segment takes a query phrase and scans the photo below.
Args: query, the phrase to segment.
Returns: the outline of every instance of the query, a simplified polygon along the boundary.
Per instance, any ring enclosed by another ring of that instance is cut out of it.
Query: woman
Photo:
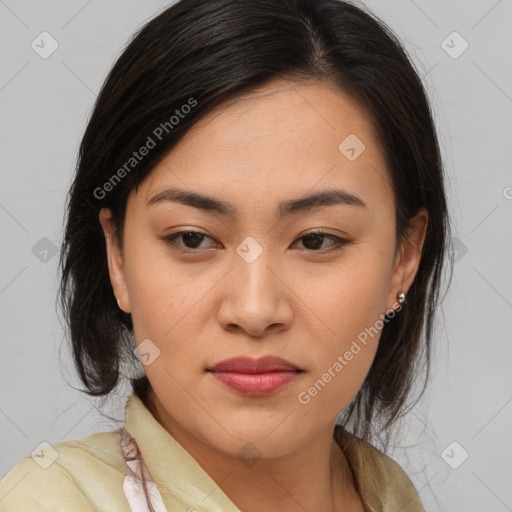
[[[122,364],[141,363],[142,375],[131,380],[133,392],[126,404],[126,427],[48,446],[20,461],[0,483],[1,508],[6,511],[92,510],[219,511],[424,511],[417,491],[402,467],[369,442],[389,432],[408,404],[411,386],[420,378],[420,363],[427,371],[449,227],[440,153],[428,101],[417,73],[397,39],[379,19],[352,4],[336,0],[180,0],[145,25],[119,57],[102,88],[81,144],[77,172],[70,192],[61,262],[61,296],[76,365],[88,395],[108,397],[122,380]]]

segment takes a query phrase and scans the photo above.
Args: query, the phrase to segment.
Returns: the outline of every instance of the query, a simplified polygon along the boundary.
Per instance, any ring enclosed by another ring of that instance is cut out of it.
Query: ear
[[[393,309],[397,309],[398,301],[397,296],[398,292],[403,291],[406,295],[413,282],[420,264],[422,250],[426,234],[428,222],[428,213],[426,208],[421,208],[414,217],[410,221],[412,226],[409,230],[409,236],[403,242],[397,254],[391,279],[390,288],[387,304],[387,310]]]
[[[113,229],[112,216],[111,210],[106,208],[101,208],[99,215],[99,220],[104,232],[106,242],[107,258],[110,279],[114,294],[118,301],[120,309],[127,313],[130,313],[130,306],[128,292],[126,284],[124,263],[121,249],[119,245]]]

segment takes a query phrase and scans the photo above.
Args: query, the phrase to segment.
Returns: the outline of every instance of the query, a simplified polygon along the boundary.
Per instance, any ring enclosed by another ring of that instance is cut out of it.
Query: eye
[[[171,246],[172,248],[186,252],[192,252],[196,250],[201,249],[200,245],[202,241],[206,238],[213,239],[207,235],[196,231],[181,231],[170,235],[163,237],[164,242]],[[184,245],[179,244],[175,241],[181,237]]]
[[[303,244],[308,252],[324,253],[339,249],[351,243],[350,240],[341,238],[332,234],[326,233],[321,230],[316,230],[300,236],[297,240],[303,240]],[[172,248],[179,251],[193,253],[209,247],[201,247],[201,243],[206,239],[214,240],[213,238],[205,234],[195,231],[180,231],[161,238],[164,242]],[[330,248],[322,250],[322,245],[326,239],[332,241]],[[178,239],[181,239],[182,243],[177,243]]]
[[[342,247],[350,244],[352,242],[350,240],[341,238],[332,234],[323,232],[322,230],[317,230],[304,234],[296,240],[303,240],[303,244],[309,252],[318,252],[322,253],[329,252],[333,250],[341,249]],[[326,239],[333,242],[328,250],[320,250],[323,244]]]

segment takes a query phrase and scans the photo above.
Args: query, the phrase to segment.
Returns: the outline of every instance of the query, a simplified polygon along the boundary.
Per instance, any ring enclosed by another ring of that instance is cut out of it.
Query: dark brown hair
[[[76,173],[68,196],[65,232],[60,261],[62,275],[59,298],[67,324],[75,365],[88,395],[107,396],[120,383],[120,362],[134,357],[132,317],[119,309],[110,283],[104,237],[98,217],[101,207],[111,208],[117,236],[121,245],[128,193],[137,186],[198,120],[219,105],[278,77],[293,82],[316,79],[334,84],[371,115],[391,174],[396,204],[396,238],[398,245],[407,237],[409,221],[422,206],[428,210],[429,220],[420,266],[400,312],[384,324],[376,356],[363,386],[343,414],[343,424],[353,423],[352,431],[369,441],[377,429],[387,429],[404,413],[412,386],[426,369],[422,395],[428,380],[434,325],[450,229],[445,193],[441,156],[429,102],[417,72],[397,38],[382,21],[365,9],[341,0],[180,0],[149,21],[129,42],[108,75],[95,104],[80,146]],[[150,136],[155,144],[141,160],[132,161],[133,153],[147,143]],[[141,396],[148,384],[147,377],[132,380],[132,388]]]

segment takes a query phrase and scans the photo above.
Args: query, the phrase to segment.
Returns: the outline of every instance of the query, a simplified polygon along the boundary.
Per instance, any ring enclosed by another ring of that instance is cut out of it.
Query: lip
[[[275,392],[298,377],[304,371],[284,359],[273,356],[265,356],[257,359],[253,359],[248,357],[239,357],[228,359],[219,363],[212,367],[207,369],[215,378],[230,388],[246,396],[259,397],[267,395]]]
[[[225,360],[208,369],[209,371],[218,372],[231,372],[251,374],[284,371],[297,371],[300,369],[288,361],[282,358],[274,356],[265,356],[255,359],[248,357],[236,357]]]

